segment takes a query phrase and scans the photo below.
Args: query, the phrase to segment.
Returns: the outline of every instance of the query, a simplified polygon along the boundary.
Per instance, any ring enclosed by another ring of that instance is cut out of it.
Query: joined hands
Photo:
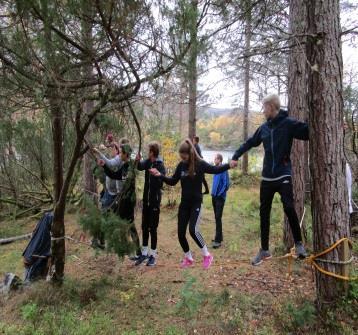
[[[238,161],[236,160],[231,160],[229,166],[230,164],[230,168],[236,168],[238,165]]]
[[[149,169],[149,171],[153,176],[160,177],[161,175],[161,174],[156,168],[153,168]]]

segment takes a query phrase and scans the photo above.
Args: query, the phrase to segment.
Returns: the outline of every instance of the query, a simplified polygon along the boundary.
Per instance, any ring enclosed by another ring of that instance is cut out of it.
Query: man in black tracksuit
[[[158,158],[159,154],[159,144],[156,142],[151,142],[148,146],[149,150],[148,159],[140,161],[138,161],[137,169],[141,171],[145,170],[145,181],[143,195],[142,226],[142,252],[135,264],[139,265],[147,259],[147,266],[153,266],[156,264],[157,246],[157,230],[159,222],[161,198],[162,196],[162,186],[163,184],[161,179],[154,176],[149,173],[149,169],[155,168],[163,175],[165,175],[165,168],[162,160]],[[149,252],[148,248],[149,236],[151,237],[151,249]]]
[[[231,166],[233,167],[237,166],[237,159],[253,147],[256,147],[263,143],[265,153],[264,158],[260,191],[260,217],[261,239],[261,248],[258,254],[252,261],[252,265],[259,265],[264,260],[272,257],[269,251],[269,238],[270,216],[273,198],[276,192],[280,194],[283,207],[288,219],[295,243],[296,254],[302,258],[306,257],[306,253],[302,241],[301,231],[297,214],[294,207],[293,193],[291,173],[291,163],[290,156],[293,139],[305,140],[309,140],[308,125],[293,118],[289,117],[287,111],[280,109],[280,101],[278,95],[271,95],[266,97],[263,101],[264,114],[267,121],[258,128],[252,137],[251,137],[237,150],[233,156]]]

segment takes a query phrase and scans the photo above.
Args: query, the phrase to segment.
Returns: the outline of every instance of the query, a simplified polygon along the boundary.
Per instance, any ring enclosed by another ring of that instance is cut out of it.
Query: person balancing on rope
[[[212,166],[200,158],[191,140],[187,139],[180,145],[179,152],[181,160],[177,166],[173,176],[169,177],[164,176],[158,169],[153,168],[148,171],[169,185],[174,186],[180,181],[182,190],[181,195],[181,201],[178,214],[178,236],[179,242],[184,252],[184,258],[181,264],[181,268],[187,268],[193,266],[194,260],[186,236],[187,228],[189,224],[189,233],[201,250],[203,258],[203,268],[208,269],[213,261],[213,257],[209,252],[206,244],[199,230],[200,218],[203,198],[202,189],[203,178],[205,173],[212,174],[217,174],[226,171],[230,168],[229,164],[225,164],[218,166]]]
[[[298,257],[303,258],[308,257],[302,241],[301,230],[298,217],[294,206],[291,165],[290,155],[293,139],[308,140],[309,136],[308,125],[293,118],[289,117],[287,111],[281,109],[280,100],[278,95],[269,95],[263,99],[263,112],[267,121],[260,126],[253,135],[244,143],[240,147],[234,154],[230,164],[232,168],[237,167],[238,163],[237,161],[242,155],[253,147],[256,147],[263,143],[265,153],[263,162],[262,179],[260,189],[260,218],[261,240],[261,248],[256,256],[252,260],[252,265],[260,265],[264,260],[272,257],[269,248],[269,239],[270,215],[273,199],[276,192],[280,194],[284,211],[288,219],[295,243],[295,250]]]
[[[142,251],[135,264],[135,265],[139,265],[146,261],[147,266],[156,266],[157,248],[157,229],[159,224],[161,197],[162,199],[162,188],[163,182],[159,179],[149,173],[150,169],[155,168],[163,175],[165,175],[165,167],[163,162],[159,157],[160,148],[158,142],[150,142],[148,145],[148,158],[140,161],[141,157],[139,153],[136,158],[137,162],[137,169],[141,171],[145,170],[145,178],[143,194],[142,225]],[[149,251],[148,249],[149,236],[151,239],[151,248]]]

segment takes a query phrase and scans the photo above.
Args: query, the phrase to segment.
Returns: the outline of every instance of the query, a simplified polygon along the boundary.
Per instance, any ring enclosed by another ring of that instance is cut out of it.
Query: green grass
[[[238,180],[246,186],[237,185],[230,188],[223,216],[224,230],[224,247],[215,252],[215,267],[208,272],[202,271],[199,266],[183,272],[177,266],[181,253],[176,236],[176,209],[163,208],[159,230],[159,253],[158,267],[154,269],[138,268],[134,269],[103,252],[96,253],[85,246],[68,244],[66,276],[63,287],[52,287],[49,283],[39,282],[4,299],[0,296],[0,334],[9,335],[107,335],[115,334],[126,335],[243,334],[247,335],[322,334],[352,334],[358,318],[357,305],[358,290],[356,283],[352,283],[349,296],[338,305],[332,314],[328,314],[324,319],[316,313],[313,294],[308,294],[300,285],[304,282],[313,293],[314,285],[310,274],[303,271],[302,264],[293,264],[293,281],[286,281],[287,288],[283,287],[287,269],[286,262],[271,262],[257,268],[250,267],[248,260],[259,248],[259,183],[257,178],[241,176]],[[0,272],[14,272],[21,276],[22,270],[21,252],[27,243],[23,241],[0,247]],[[272,213],[270,244],[277,256],[282,252],[282,232],[283,212],[279,197],[274,198]],[[204,198],[204,214],[201,229],[206,240],[210,240],[214,232],[214,223],[210,195]],[[35,222],[17,228],[15,222],[8,222],[9,227],[2,226],[4,231],[18,230],[30,231]],[[228,259],[245,259],[236,266],[221,269],[218,265]],[[78,230],[75,217],[67,216],[70,231]],[[189,239],[197,259],[201,254]],[[137,215],[136,221],[140,224],[141,215]],[[170,267],[159,265],[170,262]]]
[[[0,218],[0,238],[4,238],[24,234],[29,232],[28,229],[28,220],[24,219],[20,220],[14,220],[2,221]]]

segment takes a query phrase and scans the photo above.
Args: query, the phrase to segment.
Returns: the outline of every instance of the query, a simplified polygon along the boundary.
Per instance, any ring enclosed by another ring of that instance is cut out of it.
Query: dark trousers
[[[209,187],[207,182],[205,178],[205,176],[204,174],[203,183],[205,189],[205,193],[209,193]]]
[[[142,217],[142,228],[143,246],[147,247],[148,246],[149,238],[150,235],[151,239],[151,249],[156,251],[157,247],[157,230],[159,222],[160,211],[160,207],[154,207],[146,205],[143,204]]]
[[[116,211],[120,217],[121,218],[126,220],[129,222],[130,226],[129,230],[130,236],[134,244],[135,244],[137,256],[141,254],[140,242],[139,237],[134,221],[134,204],[130,201],[132,200],[122,200]]]
[[[262,181],[260,189],[260,217],[261,239],[261,246],[263,250],[268,250],[269,248],[270,213],[271,213],[272,203],[274,196],[277,191],[280,195],[284,211],[288,219],[295,243],[302,241],[301,231],[297,214],[294,207],[293,190],[291,176],[277,181]]]
[[[222,197],[212,196],[212,203],[214,211],[216,227],[215,242],[221,243],[223,241],[222,224],[222,216],[225,203],[225,198]]]
[[[186,201],[182,201],[179,207],[178,216],[178,236],[179,242],[184,252],[188,252],[190,250],[188,242],[186,236],[186,231],[189,224],[189,232],[191,236],[198,246],[202,249],[205,245],[205,242],[199,230],[200,219],[201,211],[201,201],[196,201],[190,202]]]

